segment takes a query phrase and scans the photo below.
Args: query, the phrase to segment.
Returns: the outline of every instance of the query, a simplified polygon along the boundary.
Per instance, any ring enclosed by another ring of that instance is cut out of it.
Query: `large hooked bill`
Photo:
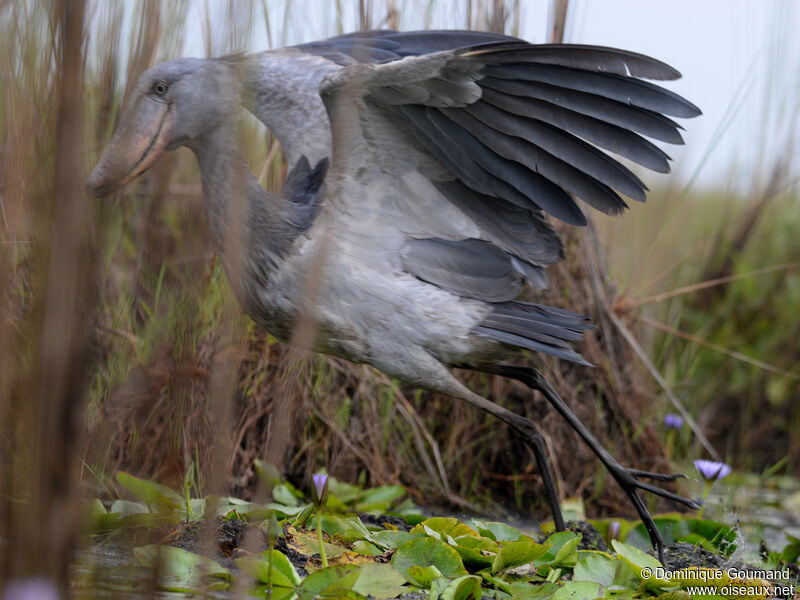
[[[172,138],[173,116],[170,104],[142,95],[124,114],[118,127],[100,160],[93,170],[86,184],[87,193],[98,198],[105,196],[121,188],[149,168],[167,148]]]

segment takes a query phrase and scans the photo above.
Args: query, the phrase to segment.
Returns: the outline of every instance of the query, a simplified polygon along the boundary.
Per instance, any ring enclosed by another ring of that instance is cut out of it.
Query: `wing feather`
[[[621,213],[627,206],[620,194],[642,202],[648,189],[640,178],[605,149],[655,171],[669,172],[669,155],[643,136],[681,144],[680,126],[665,115],[692,117],[700,112],[690,101],[640,78],[675,79],[680,74],[664,63],[638,54],[607,48],[565,45],[534,46],[517,40],[452,36],[448,41],[471,39],[477,46],[424,53],[429,38],[419,33],[392,48],[399,58],[383,64],[358,64],[327,75],[320,90],[331,120],[334,143],[332,170],[340,180],[355,179],[358,186],[385,189],[390,200],[374,200],[398,220],[390,224],[398,236],[392,243],[403,271],[454,294],[491,303],[492,309],[473,332],[509,345],[539,350],[567,359],[582,361],[570,346],[590,325],[584,317],[569,312],[515,301],[525,281],[538,288],[546,285],[544,267],[563,258],[562,246],[543,212],[577,226],[587,222],[574,197],[607,214]],[[425,223],[425,211],[397,210],[397,202],[450,202],[471,226],[455,224],[446,231]],[[402,199],[392,192],[398,190],[409,168],[428,178],[432,187],[418,186]],[[347,196],[345,183],[340,183],[340,202],[366,202],[368,198]],[[430,160],[414,165],[409,156],[427,156]],[[392,35],[379,35],[383,49]],[[437,194],[437,199],[422,198],[418,195]]]

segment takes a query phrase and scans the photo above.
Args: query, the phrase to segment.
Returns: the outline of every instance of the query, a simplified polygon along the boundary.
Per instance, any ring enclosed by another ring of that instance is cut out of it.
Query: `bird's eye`
[[[166,94],[168,87],[167,83],[163,81],[158,81],[153,84],[152,92],[158,96],[163,96]]]

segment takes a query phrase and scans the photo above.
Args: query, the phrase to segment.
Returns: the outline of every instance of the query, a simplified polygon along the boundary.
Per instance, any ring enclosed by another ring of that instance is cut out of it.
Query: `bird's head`
[[[102,197],[120,188],[148,169],[166,151],[199,142],[203,136],[231,118],[240,104],[241,84],[236,74],[239,57],[226,57],[217,59],[184,58],[163,62],[142,73],[130,101],[106,150],[87,181],[87,192],[96,197]]]

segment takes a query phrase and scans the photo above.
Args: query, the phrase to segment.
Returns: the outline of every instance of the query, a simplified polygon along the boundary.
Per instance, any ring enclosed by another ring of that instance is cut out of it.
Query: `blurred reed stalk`
[[[82,524],[78,471],[79,439],[91,351],[91,326],[96,305],[94,215],[83,193],[84,120],[83,87],[85,3],[81,0],[60,0],[50,9],[27,3],[6,3],[0,10],[4,30],[3,71],[6,91],[3,98],[8,126],[3,132],[3,155],[24,155],[2,174],[3,203],[16,218],[3,230],[3,280],[15,282],[14,271],[22,260],[36,265],[25,283],[29,296],[23,307],[15,306],[11,283],[3,297],[2,329],[8,334],[0,348],[3,377],[0,388],[3,440],[0,470],[0,538],[4,547],[0,557],[0,582],[36,575],[47,576],[64,594],[68,588],[67,570]],[[28,248],[9,251],[5,242],[18,243],[20,233],[35,242]],[[37,46],[44,55],[38,65],[30,50]],[[38,32],[25,29],[30,25],[38,26]],[[30,219],[17,218],[25,211]]]

